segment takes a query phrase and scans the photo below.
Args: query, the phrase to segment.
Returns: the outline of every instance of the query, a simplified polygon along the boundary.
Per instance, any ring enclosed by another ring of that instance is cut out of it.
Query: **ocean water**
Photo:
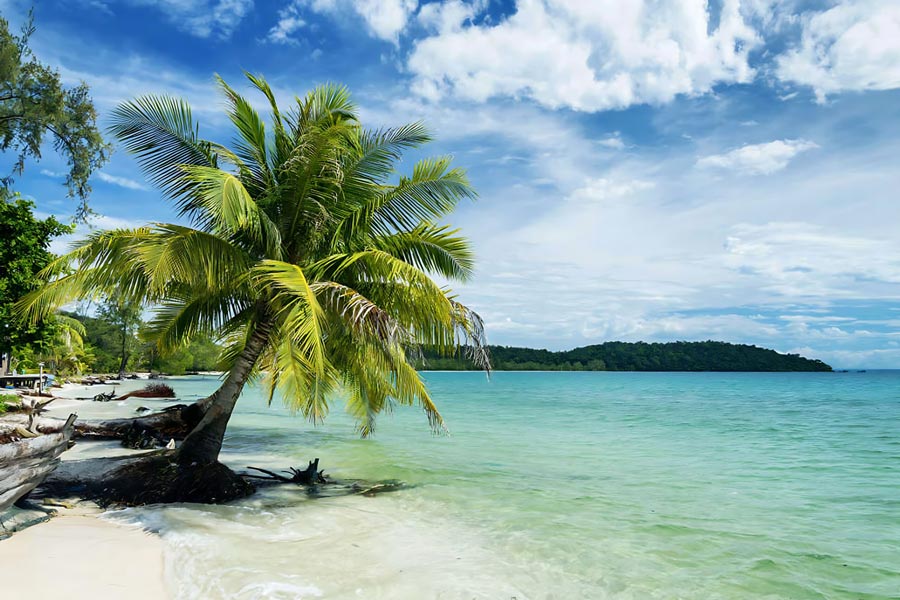
[[[337,400],[326,425],[316,428],[278,406],[266,407],[256,389],[246,390],[229,430],[222,459],[234,468],[303,466],[315,456],[335,479],[402,480],[409,488],[373,497],[314,498],[291,486],[265,490],[246,501],[218,507],[188,505],[131,509],[111,516],[158,530],[166,544],[166,576],[175,598],[569,599],[900,598],[900,371],[841,374],[593,373],[496,373],[489,381],[480,373],[426,373],[426,378],[452,435],[431,436],[422,411],[403,407],[381,419],[374,439],[360,440]],[[183,400],[198,397],[214,389],[216,378],[171,379]],[[90,404],[91,410],[122,411],[155,401],[130,400],[123,406]]]

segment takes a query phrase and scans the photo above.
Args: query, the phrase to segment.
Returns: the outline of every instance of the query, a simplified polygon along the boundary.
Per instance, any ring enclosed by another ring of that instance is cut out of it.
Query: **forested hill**
[[[625,371],[760,371],[775,372],[832,371],[832,367],[819,360],[811,360],[795,354],[782,354],[772,350],[754,346],[712,341],[696,342],[645,343],[609,342],[556,352],[539,349],[499,346],[490,346],[492,367],[497,370]],[[434,354],[426,352],[421,368],[433,370],[470,370],[476,368],[469,361],[459,358],[441,358]]]

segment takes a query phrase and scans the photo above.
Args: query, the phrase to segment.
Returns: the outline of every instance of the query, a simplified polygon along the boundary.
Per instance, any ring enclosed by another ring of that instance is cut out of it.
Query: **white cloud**
[[[820,101],[824,101],[827,95],[843,91],[880,90],[900,88],[900,3],[890,0],[847,0],[826,11],[804,15],[802,19],[802,35],[799,45],[777,58],[777,74],[781,79],[811,86]]]
[[[396,42],[400,32],[405,28],[408,21],[418,4],[417,0],[356,0],[353,4],[356,11],[364,20],[375,35],[382,39]]]
[[[896,368],[900,361],[900,349],[894,348],[888,348],[857,350],[834,350],[833,345],[825,343],[823,347],[815,348],[808,346],[799,347],[788,350],[788,352],[799,354],[803,356],[819,358],[837,369],[844,368]]]
[[[195,117],[206,125],[210,122],[224,122],[220,96],[211,77],[206,79],[172,65],[147,59],[139,55],[115,56],[113,52],[100,48],[94,48],[94,60],[79,64],[73,64],[74,57],[60,55],[55,61],[65,84],[74,85],[84,81],[89,85],[94,102],[102,115],[107,115],[110,110],[122,102],[140,95],[153,94],[166,94],[186,99],[190,103]],[[54,48],[42,49],[42,56],[55,56],[58,52]],[[104,68],[94,68],[101,64]]]
[[[851,235],[804,222],[770,222],[762,225],[750,224],[734,225],[726,239],[724,264],[753,278],[760,289],[779,296],[797,298],[814,296],[836,298],[859,298],[881,288],[881,294],[888,294],[900,281],[900,244],[891,240],[875,239]],[[870,282],[863,288],[861,281]]]
[[[349,12],[361,18],[366,25],[370,33],[376,37],[397,44],[400,34],[406,27],[411,17],[418,6],[418,0],[292,0],[282,11],[294,10],[298,18],[303,8],[307,8],[317,13],[329,15],[334,18],[344,20]]]
[[[300,6],[296,3],[291,3],[279,11],[278,15],[279,19],[275,26],[270,29],[267,35],[267,40],[273,43],[280,44],[297,44],[297,40],[290,36],[306,25],[305,21],[300,15]]]
[[[705,156],[697,160],[696,166],[700,168],[710,168],[728,170],[750,175],[768,175],[784,169],[794,157],[803,152],[818,147],[816,143],[806,140],[792,140],[788,139],[759,144],[746,145],[723,154]]]
[[[587,137],[562,116],[529,105],[513,103],[494,103],[479,105],[452,103],[432,103],[400,95],[399,99],[392,96],[382,107],[370,104],[362,109],[363,122],[370,126],[396,126],[401,114],[403,122],[424,120],[439,141],[468,148],[472,140],[488,140],[510,145],[510,150],[506,154],[526,155],[531,159],[527,165],[528,170],[540,179],[561,184],[566,191],[580,185],[585,179],[584,173],[602,158],[596,143]]]
[[[531,133],[524,106],[512,104],[510,119],[526,126],[520,138],[506,136],[503,152],[532,158],[526,185],[539,175],[551,189],[519,187],[484,192],[476,209],[455,214],[454,221],[473,239],[482,267],[473,281],[457,291],[489,322],[488,335],[496,343],[566,348],[610,339],[657,340],[714,338],[773,347],[782,351],[804,346],[845,350],[881,344],[890,337],[875,337],[873,326],[822,322],[800,330],[777,318],[792,306],[810,315],[817,306],[827,317],[835,303],[895,303],[900,293],[900,248],[894,230],[900,209],[893,199],[900,179],[892,161],[895,145],[852,150],[828,142],[816,161],[804,161],[766,177],[711,178],[704,170],[690,168],[694,160],[682,150],[663,156],[640,153],[603,153],[584,131],[564,127],[555,115],[547,115]],[[546,157],[569,167],[563,178],[537,169]],[[490,140],[509,126],[499,108],[491,130],[487,116],[483,121]],[[471,119],[458,121],[469,133],[481,131],[483,108],[474,108]],[[765,129],[783,129],[786,123],[765,123]],[[747,315],[749,307],[767,316]],[[599,152],[584,154],[590,146]]]
[[[433,31],[442,32],[450,32],[460,30],[466,22],[472,19],[486,8],[487,3],[483,0],[477,0],[473,2],[465,3],[459,0],[450,0],[445,2],[434,2],[422,5],[417,15],[418,22],[425,27]]]
[[[603,139],[598,140],[598,144],[604,147],[616,150],[620,150],[625,148],[625,145],[620,135],[617,131],[615,134]]]
[[[571,194],[571,198],[576,201],[596,202],[613,199],[617,199],[634,195],[640,192],[655,188],[655,183],[638,179],[624,180],[619,180],[603,178],[588,179],[583,187],[576,190]]]
[[[127,189],[139,191],[147,191],[148,189],[145,185],[134,180],[124,177],[112,175],[104,172],[99,172],[95,175],[98,179],[106,183]]]
[[[717,23],[711,25],[705,0],[634,0],[626,3],[619,0],[519,0],[516,13],[496,25],[441,26],[439,33],[416,42],[407,64],[415,78],[414,89],[424,97],[434,100],[450,95],[481,102],[497,96],[529,98],[546,107],[594,111],[626,107],[634,104],[667,102],[680,94],[708,93],[718,83],[748,82],[754,74],[747,61],[747,54],[760,40],[745,20],[739,0],[724,0]]]
[[[160,9],[176,27],[192,35],[203,38],[214,36],[228,39],[246,15],[252,11],[254,4],[253,0],[126,0],[132,4],[156,7]]]
[[[745,339],[749,336],[757,338],[774,338],[778,333],[778,328],[767,324],[756,318],[735,314],[711,315],[674,315],[636,317],[615,319],[597,318],[589,320],[582,330],[583,337],[604,340],[645,341],[700,340],[715,339],[720,340]]]

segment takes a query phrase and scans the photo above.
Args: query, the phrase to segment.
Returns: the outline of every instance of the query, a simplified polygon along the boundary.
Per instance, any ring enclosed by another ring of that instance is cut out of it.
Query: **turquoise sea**
[[[399,479],[411,485],[407,490],[371,497],[311,498],[295,488],[270,489],[235,505],[215,507],[189,505],[124,511],[115,517],[139,522],[159,532],[166,542],[166,576],[176,598],[624,599],[715,599],[736,598],[851,599],[900,598],[900,370],[860,373],[495,373],[489,382],[483,374],[433,372],[425,374],[452,435],[433,437],[421,411],[404,407],[381,419],[374,439],[360,440],[337,401],[325,426],[315,428],[279,407],[266,407],[255,389],[246,391],[227,436],[224,460],[235,468],[303,466],[316,456],[328,474],[336,478]],[[172,379],[183,400],[212,391],[216,378]]]

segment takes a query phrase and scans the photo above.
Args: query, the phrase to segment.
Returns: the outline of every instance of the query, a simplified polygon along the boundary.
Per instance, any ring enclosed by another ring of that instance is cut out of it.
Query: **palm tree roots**
[[[256,490],[254,486],[222,463],[217,462],[205,465],[179,463],[176,451],[162,451],[127,463],[117,468],[104,477],[102,481],[91,485],[87,491],[88,496],[102,506],[114,505],[129,506],[162,503],[184,502],[218,504],[227,502],[251,495]]]

